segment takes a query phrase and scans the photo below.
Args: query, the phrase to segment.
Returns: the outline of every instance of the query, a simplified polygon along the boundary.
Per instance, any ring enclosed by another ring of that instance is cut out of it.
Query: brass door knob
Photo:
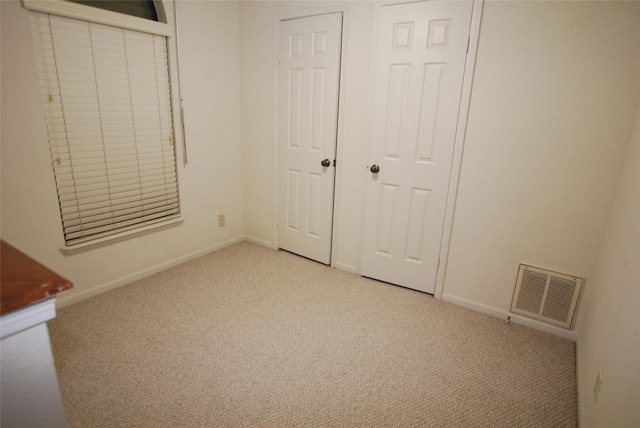
[[[329,167],[331,163],[329,159],[325,159],[321,161],[321,165],[324,167]]]
[[[370,169],[371,173],[376,174],[380,171],[380,167],[376,164],[373,164]]]

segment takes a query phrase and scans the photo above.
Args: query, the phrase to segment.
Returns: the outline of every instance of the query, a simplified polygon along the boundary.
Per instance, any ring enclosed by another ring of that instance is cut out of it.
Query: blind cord
[[[174,22],[176,41],[177,67],[178,86],[179,98],[180,123],[182,143],[183,166],[186,168],[188,161],[187,147],[184,114],[184,106],[183,89],[181,69],[180,40],[179,36],[178,19],[177,4],[178,0],[173,0],[174,18],[175,22]]]
[[[52,117],[52,105],[55,96],[52,91],[50,77],[50,66],[49,61],[45,53],[44,40],[44,36],[42,32],[42,27],[39,21],[45,19],[49,22],[47,28],[51,28],[50,20],[48,14],[43,15],[43,14],[34,13],[31,18],[34,19],[38,22],[34,27],[37,34],[39,54],[44,70],[43,76],[46,87],[47,97],[47,108],[48,114],[46,122],[47,133],[52,141],[53,139],[53,145],[51,145],[53,158],[55,155],[55,161],[54,168],[63,163],[62,160],[59,149],[57,139],[50,129],[51,125],[49,122],[48,118]]]

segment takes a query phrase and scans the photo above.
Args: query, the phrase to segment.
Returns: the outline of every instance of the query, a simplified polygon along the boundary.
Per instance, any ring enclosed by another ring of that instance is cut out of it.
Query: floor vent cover
[[[522,315],[557,326],[565,328],[571,328],[578,299],[584,279],[527,265],[520,264],[515,290],[510,312]]]

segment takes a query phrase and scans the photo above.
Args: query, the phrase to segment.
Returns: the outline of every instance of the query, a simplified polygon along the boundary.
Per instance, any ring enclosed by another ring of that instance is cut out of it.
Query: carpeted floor
[[[577,427],[574,342],[448,304],[421,293],[385,284],[327,267],[283,251],[278,252],[247,243],[241,243],[66,308],[49,325],[66,415],[70,427],[523,427]]]

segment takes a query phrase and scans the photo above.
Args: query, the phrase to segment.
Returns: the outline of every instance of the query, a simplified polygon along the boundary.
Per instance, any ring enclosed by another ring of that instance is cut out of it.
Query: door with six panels
[[[458,120],[470,30],[472,1],[426,1],[380,7],[378,16],[369,156],[366,184],[363,244],[361,271],[362,275],[429,293],[434,293],[442,238],[454,145]]]
[[[278,247],[325,264],[331,264],[331,253],[337,130],[342,27],[342,12],[281,21],[279,31],[278,150]]]

